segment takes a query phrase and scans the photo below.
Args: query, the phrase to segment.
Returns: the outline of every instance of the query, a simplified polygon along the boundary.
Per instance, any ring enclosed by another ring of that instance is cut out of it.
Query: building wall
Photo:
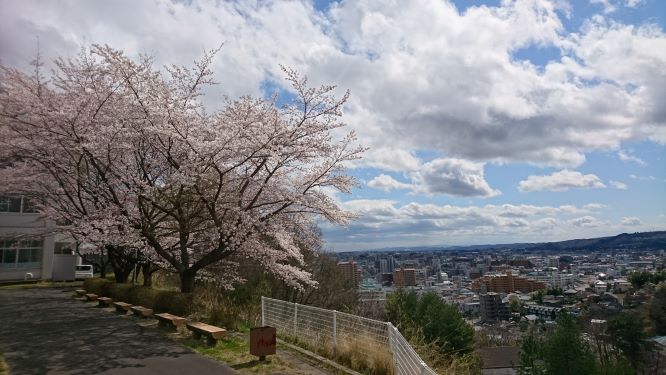
[[[23,213],[26,200],[23,200],[22,208],[17,212],[6,212],[16,210],[8,208],[6,200],[0,203],[0,249],[16,250],[18,246],[18,252],[0,252],[0,256],[5,256],[4,261],[0,259],[0,281],[19,280],[25,279],[28,273],[35,279],[50,279],[52,275],[52,267],[56,237],[53,233],[54,222],[42,219],[39,213]],[[6,262],[9,258],[8,254],[20,258],[21,249],[40,249],[37,261],[21,262]],[[34,242],[29,243],[26,241],[42,241],[36,247]],[[6,198],[0,196],[0,200]]]
[[[508,293],[516,291],[527,293],[543,289],[546,289],[546,284],[542,282],[528,279],[526,278],[514,276],[510,273],[505,274],[507,275],[495,276],[486,276],[475,280],[472,285],[472,290],[479,292],[482,284],[485,285],[485,290],[489,292]]]
[[[53,233],[49,233],[53,226],[53,223],[40,219],[39,214],[5,213],[0,213],[0,240],[5,241],[19,241],[28,239],[35,240],[41,240],[41,252],[39,262],[30,262],[26,264],[16,263],[14,265],[6,263],[0,263],[0,280],[20,280],[25,279],[27,273],[32,274],[32,277],[38,279],[51,279],[52,266],[55,237]],[[13,244],[6,247],[15,246]]]
[[[417,285],[416,278],[416,270],[411,268],[405,269],[401,268],[395,270],[393,274],[393,280],[394,286],[399,287],[413,286]]]
[[[490,293],[479,295],[479,305],[481,317],[485,322],[491,322],[504,320],[508,320],[510,316],[510,312],[508,306],[502,302],[502,299],[500,295],[496,293],[490,292]]]
[[[360,271],[357,266],[357,262],[350,261],[348,262],[341,262],[337,264],[338,268],[342,275],[345,280],[350,281],[353,285],[358,286],[361,278]]]

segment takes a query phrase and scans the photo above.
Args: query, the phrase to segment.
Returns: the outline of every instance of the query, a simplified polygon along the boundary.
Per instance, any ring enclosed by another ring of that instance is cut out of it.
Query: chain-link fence
[[[263,297],[262,298],[262,325],[268,325],[276,328],[279,335],[297,340],[317,349],[330,349],[334,352],[341,353],[343,352],[361,354],[367,361],[377,363],[384,361],[389,361],[395,375],[425,374],[430,375],[436,375],[421,359],[408,342],[392,324],[345,313]]]

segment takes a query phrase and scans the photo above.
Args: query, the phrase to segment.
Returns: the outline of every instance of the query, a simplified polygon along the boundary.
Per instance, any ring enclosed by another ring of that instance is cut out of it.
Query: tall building
[[[481,318],[485,322],[495,322],[503,320],[508,320],[510,317],[510,310],[506,303],[503,303],[501,296],[497,293],[489,292],[488,293],[479,295],[480,309]]]
[[[402,287],[413,286],[417,285],[416,278],[416,270],[412,268],[408,268],[406,269],[401,267],[400,269],[396,269],[393,273],[393,285],[397,287]]]
[[[472,286],[472,291],[479,292],[481,289],[481,285],[485,285],[485,289],[489,292],[506,293],[511,293],[517,291],[524,293],[532,292],[543,289],[546,289],[546,284],[543,282],[529,279],[517,276],[513,276],[511,272],[507,272],[505,275],[491,275],[482,277],[473,281]]]
[[[357,263],[352,260],[345,262],[339,262],[337,265],[342,277],[346,280],[350,282],[358,288],[361,278],[361,271],[358,267]]]
[[[392,255],[388,255],[386,258],[387,262],[387,271],[388,273],[392,273],[395,269],[396,267],[396,263],[395,259]]]
[[[383,258],[379,260],[379,271],[381,274],[390,273],[390,271],[388,271],[388,260]]]

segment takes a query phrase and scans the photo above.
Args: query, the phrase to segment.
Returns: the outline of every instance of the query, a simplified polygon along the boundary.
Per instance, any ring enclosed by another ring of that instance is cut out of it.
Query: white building
[[[570,286],[575,285],[577,281],[577,277],[573,274],[569,274],[560,272],[556,270],[550,271],[544,271],[532,272],[526,275],[528,278],[543,282],[550,287],[558,287],[564,289]]]
[[[54,234],[55,223],[50,220],[44,220],[31,206],[28,200],[21,197],[12,197],[0,196],[0,281],[32,279],[51,279],[53,270],[53,261],[55,252],[67,247],[71,248],[70,241],[62,241],[60,236]]]

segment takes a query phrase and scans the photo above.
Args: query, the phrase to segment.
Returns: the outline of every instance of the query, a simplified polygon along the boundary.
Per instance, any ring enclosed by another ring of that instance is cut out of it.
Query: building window
[[[72,243],[56,242],[54,246],[54,254],[61,255],[70,255],[74,254],[74,252],[75,244]]]
[[[33,213],[37,212],[34,205],[31,200],[25,197],[20,197],[0,196],[0,213]]]
[[[0,268],[39,268],[41,264],[41,258],[43,243],[41,240],[16,240],[0,239]]]

